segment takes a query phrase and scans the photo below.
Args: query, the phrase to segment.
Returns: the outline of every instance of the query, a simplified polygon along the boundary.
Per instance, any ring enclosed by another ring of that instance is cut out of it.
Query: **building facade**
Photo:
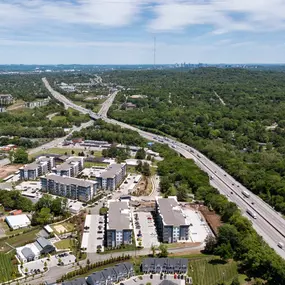
[[[106,190],[114,191],[122,182],[124,179],[126,175],[126,169],[127,165],[124,163],[120,164],[110,164],[106,170],[104,171],[98,176],[95,178],[97,179],[99,188]]]
[[[37,158],[36,161],[30,164],[24,166],[19,169],[20,173],[20,179],[23,180],[34,180],[38,178],[38,177],[47,173],[51,171],[55,164],[54,159],[53,157],[45,157],[44,156]]]
[[[132,264],[128,262],[124,262],[119,264],[118,264],[113,267],[111,267],[104,269],[105,270],[95,272],[89,276],[86,280],[87,284],[90,285],[110,285],[116,283],[134,276],[134,269]]]
[[[185,241],[189,240],[189,232],[190,222],[179,205],[178,201],[176,196],[170,196],[167,198],[156,197],[156,215],[158,227],[158,232],[161,238],[164,243],[173,243],[179,241]]]
[[[69,157],[65,162],[60,165],[57,166],[52,169],[52,172],[58,175],[63,176],[74,177],[76,176],[83,170],[84,166],[84,157]]]
[[[40,258],[42,254],[45,254],[50,253],[55,251],[55,247],[53,245],[49,240],[42,237],[40,237],[33,243],[27,244],[24,246],[16,248],[16,252],[18,259],[24,263],[36,260]]]
[[[45,177],[41,177],[41,183],[42,191],[48,193],[55,195],[61,196],[86,202],[92,199],[95,194],[97,190],[97,182],[89,180],[84,180],[66,176],[62,176],[51,173]]]
[[[175,274],[186,274],[188,270],[188,259],[186,258],[145,258],[141,264],[141,268],[142,272],[146,274],[151,273],[157,274],[162,273]]]
[[[4,106],[12,104],[14,101],[14,99],[12,95],[10,94],[0,94],[0,104],[1,106],[5,105]]]
[[[106,232],[106,243],[107,247],[115,247],[119,246],[123,244],[132,244],[132,216],[131,211],[129,205],[129,201],[127,200],[120,201],[110,200],[108,203],[108,208],[109,210],[107,215]]]
[[[28,108],[32,109],[38,107],[40,107],[48,105],[48,104],[50,100],[49,96],[48,98],[47,98],[40,100],[36,101],[28,102],[25,103],[25,107]]]

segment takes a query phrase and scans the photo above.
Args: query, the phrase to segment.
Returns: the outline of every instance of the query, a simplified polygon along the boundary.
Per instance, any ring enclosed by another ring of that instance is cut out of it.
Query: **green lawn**
[[[64,121],[65,120],[66,122],[67,118],[64,116],[56,115],[52,117],[51,120],[56,122],[59,121]]]
[[[140,173],[137,171],[135,166],[127,166],[127,172],[130,173]]]
[[[122,252],[133,251],[137,250],[138,254],[141,249],[142,248],[138,248],[134,245],[136,244],[131,244],[129,245],[124,245],[123,247],[116,249],[106,250],[106,249],[105,247],[105,251],[100,253],[101,254],[106,254],[118,252]]]
[[[14,263],[10,260],[14,258],[13,257],[14,253],[6,254],[0,253],[0,282],[4,282],[9,280],[14,279],[19,275],[16,264],[12,264]]]
[[[71,248],[72,244],[71,239],[65,239],[63,240],[62,240],[58,242],[55,243],[54,245],[55,245],[57,249],[67,249]]]
[[[54,154],[65,155],[66,152],[68,155],[72,155],[72,151],[74,151],[74,154],[75,156],[79,154],[77,153],[80,152],[84,151],[84,149],[72,148],[52,148],[48,149],[45,149],[41,151],[31,155],[31,157],[35,157],[40,155],[43,154]],[[100,157],[102,156],[102,152],[100,151],[94,151],[94,155]],[[90,151],[87,152],[90,154]]]
[[[108,165],[109,164],[98,162],[93,162],[85,161],[84,166],[86,167],[84,168],[89,168],[99,166],[107,167]],[[97,156],[97,152],[98,154],[99,157],[101,154],[98,150],[98,153],[97,151],[93,153],[95,154],[93,155]]]
[[[11,250],[12,248],[8,245],[10,245],[13,247],[18,247],[34,241],[37,239],[37,235],[39,231],[39,228],[36,228],[26,233],[23,233],[17,236],[13,237],[10,236],[4,239],[1,239],[0,242],[0,252],[7,252]],[[13,234],[13,232],[10,233]]]
[[[189,268],[188,275],[193,278],[193,283],[197,285],[214,285],[218,283],[223,281],[229,283],[231,282],[234,277],[238,275],[237,268],[237,262],[232,261],[225,263],[218,258],[214,257],[206,257],[204,258],[194,259],[189,261]]]

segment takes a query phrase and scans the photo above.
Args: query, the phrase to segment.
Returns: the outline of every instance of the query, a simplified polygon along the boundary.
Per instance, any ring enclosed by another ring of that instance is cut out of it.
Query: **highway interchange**
[[[197,165],[211,177],[210,183],[219,190],[220,193],[228,197],[229,200],[235,203],[246,217],[252,221],[253,226],[257,232],[281,257],[285,259],[285,251],[277,246],[278,242],[285,242],[285,221],[282,216],[261,199],[252,193],[233,178],[220,167],[195,149],[187,145],[172,139],[156,135],[149,132],[143,131],[137,128],[115,120],[107,118],[107,113],[118,91],[113,92],[104,103],[99,113],[97,114],[75,104],[58,92],[52,89],[47,80],[43,77],[43,81],[46,87],[56,99],[62,102],[66,107],[70,107],[86,114],[88,113],[92,119],[98,119],[100,118],[109,123],[115,124],[125,128],[131,129],[136,131],[143,137],[149,140],[169,145],[172,148],[186,158],[194,160]],[[246,213],[246,209],[252,209],[256,212],[257,218],[254,219]],[[245,190],[250,193],[250,197],[246,198],[241,192]]]

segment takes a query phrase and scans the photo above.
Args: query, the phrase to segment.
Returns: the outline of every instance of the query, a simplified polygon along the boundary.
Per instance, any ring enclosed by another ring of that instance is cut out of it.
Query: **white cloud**
[[[154,10],[156,17],[150,22],[149,27],[154,30],[161,31],[165,30],[166,31],[180,29],[193,25],[201,25],[205,24],[213,26],[215,34],[220,34],[232,31],[256,31],[278,29],[285,29],[285,0],[212,0],[203,2],[187,1],[171,0],[173,1],[160,4],[154,7]],[[231,13],[239,13],[235,19]],[[239,15],[241,18],[237,19]]]
[[[31,0],[24,0],[20,1],[12,0],[0,4],[0,27],[6,27],[12,24],[18,26],[31,24],[32,25],[41,22],[52,23],[52,21],[63,23],[88,24],[93,25],[99,25],[112,27],[123,26],[132,23],[136,18],[140,11],[141,0],[124,1],[118,0],[77,0],[75,3],[70,1]]]

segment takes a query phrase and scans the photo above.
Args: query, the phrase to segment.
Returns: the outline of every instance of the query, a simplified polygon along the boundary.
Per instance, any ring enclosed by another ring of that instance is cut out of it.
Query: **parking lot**
[[[139,278],[138,276],[130,278],[130,279],[123,281],[123,284],[126,285],[141,285],[141,284],[145,285],[149,283],[150,284],[154,285],[158,285],[164,280],[171,281],[178,285],[185,285],[185,281],[184,279],[180,279],[174,278],[174,275],[166,274],[168,275],[163,275],[163,280],[160,275],[161,274],[153,274],[151,279],[150,275],[143,275]],[[189,282],[191,285],[192,283],[191,281],[191,283]]]
[[[104,221],[104,217],[97,214],[98,215],[87,215],[85,225],[86,230],[85,228],[83,235],[81,248],[86,248],[86,252],[91,253],[96,253],[99,247],[101,250],[101,252],[104,251]]]
[[[137,176],[137,174],[128,174],[128,175],[124,181],[121,185],[119,189],[119,190],[123,196],[123,194],[126,195],[130,194],[134,191],[135,185],[136,187],[135,179]]]
[[[161,243],[159,243],[153,219],[151,213],[147,212],[134,212],[133,217],[134,231],[136,239],[136,243],[138,246],[138,244],[141,239],[142,246],[145,248],[151,248],[152,245],[158,246]]]
[[[52,256],[51,256],[49,261],[48,258],[45,258],[37,260],[23,264],[22,272],[24,273],[33,274],[37,274],[41,272],[44,272],[45,262],[48,268],[59,266],[59,261],[61,261],[61,266],[63,266],[74,263],[76,259],[74,255],[67,253],[64,254]]]
[[[183,209],[183,210],[187,217],[191,222],[192,225],[189,228],[189,233],[190,241],[193,242],[204,242],[206,238],[210,233],[211,235],[211,231],[207,223],[202,215],[199,211],[195,211],[194,209],[184,208]]]

